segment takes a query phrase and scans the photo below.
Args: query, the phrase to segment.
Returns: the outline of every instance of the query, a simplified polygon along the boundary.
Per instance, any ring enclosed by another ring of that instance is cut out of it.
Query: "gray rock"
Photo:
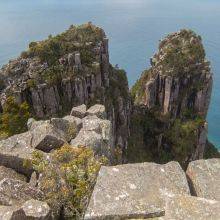
[[[203,159],[206,145],[207,143],[208,128],[208,124],[207,122],[203,122],[205,123],[198,129],[198,133],[197,137],[198,137],[197,141],[197,145],[195,151],[192,156],[192,160],[196,160]]]
[[[165,81],[165,86],[164,90],[165,90],[164,100],[163,113],[165,114],[169,112],[170,108],[171,91],[172,85],[172,77],[170,77],[168,76]]]
[[[31,175],[29,182],[29,185],[35,187],[36,187],[38,182],[37,173],[35,172],[34,171]]]
[[[19,210],[19,206],[1,206],[0,204],[0,220],[19,220],[19,217],[22,217],[18,215],[16,216],[14,215],[13,217],[13,212]]]
[[[12,178],[17,180],[26,181],[27,179],[26,177],[20,174],[13,170],[14,169],[3,167],[5,166],[0,166],[0,181],[4,179],[5,178]]]
[[[99,118],[106,119],[107,115],[106,116],[105,106],[98,104],[95,105],[91,107],[87,110],[86,115],[95,115]]]
[[[193,192],[196,196],[202,197],[207,199],[216,200],[220,201],[220,159],[211,159],[207,160],[199,160],[189,163],[186,173],[189,178]]]
[[[24,215],[24,219],[32,219],[47,220],[51,219],[52,220],[51,211],[51,210],[47,203],[36,200],[31,199],[31,200],[26,201],[21,207],[18,211],[19,212]]]
[[[108,120],[103,120],[99,118],[95,115],[93,116],[86,116],[82,121],[83,126],[83,130],[90,131],[94,131],[99,134],[101,134],[103,139],[108,141],[111,140],[112,137],[110,136],[112,135],[111,130],[111,122]]]
[[[64,145],[65,142],[66,144],[65,135],[62,131],[57,129],[52,125],[49,122],[45,121],[45,122],[35,128],[34,129],[32,132],[33,137],[32,140],[32,146],[33,148],[41,150],[45,152],[49,152],[53,149],[56,149]]]
[[[85,219],[111,219],[142,218],[159,217],[164,215],[165,211],[165,201],[166,197],[176,194],[186,195],[190,194],[185,174],[180,165],[176,162],[171,162],[164,165],[160,165],[152,163],[128,164],[110,167],[102,167],[99,173],[95,187],[87,210],[85,215]]]
[[[0,220],[52,220],[51,212],[50,208],[47,203],[32,199],[27,201],[22,205],[16,206],[0,206]]]
[[[70,115],[73,116],[80,118],[86,117],[85,116],[87,108],[85,104],[75,107],[72,108]]]
[[[150,79],[152,80],[148,80],[150,81],[146,83],[145,88],[145,93],[146,95],[144,103],[148,108],[150,108],[154,107],[156,99],[156,80],[154,79]]]
[[[33,153],[35,149],[31,147],[32,135],[30,132],[25,132],[25,133],[13,136],[5,140],[1,141],[0,142],[0,165],[16,170],[16,171],[25,175],[30,176],[33,170],[31,167],[25,166],[24,167],[24,162],[27,160],[31,160],[32,156],[32,152]]]
[[[101,155],[106,155],[107,147],[104,142],[102,136],[94,131],[90,131],[84,130],[82,129],[76,137],[76,138],[71,141],[71,145],[76,147],[79,146],[85,146],[93,149],[96,154]]]
[[[39,126],[41,126],[46,123],[50,123],[50,121],[48,120],[40,120],[38,121],[32,118],[30,118],[29,120],[28,118],[27,126],[29,131],[35,131],[33,130]]]
[[[103,155],[110,159],[112,155],[111,152],[111,147],[113,147],[113,138],[111,128],[111,122],[107,120],[104,120],[99,118],[95,115],[90,115],[85,117],[82,121],[83,126],[82,128],[76,137],[76,138],[71,141],[71,145],[74,146],[86,146],[92,148],[96,154],[101,155]]]
[[[51,120],[51,124],[56,128],[64,133],[65,137],[66,140],[69,141],[74,138],[75,138],[77,133],[78,133],[82,126],[82,122],[80,118],[77,118],[73,116],[67,116],[63,118],[52,118]]]
[[[79,132],[82,127],[82,119],[72,116],[69,115],[62,118],[70,123],[75,123],[77,127],[77,132]]]
[[[82,68],[81,59],[80,53],[76,53],[75,56],[75,63],[80,70]]]
[[[220,202],[212,200],[207,200],[203,198],[201,198],[190,196],[180,195],[182,196],[175,196],[168,198],[170,197],[167,198],[166,207],[166,213],[164,219],[169,220],[173,219],[178,220],[184,220],[188,219],[193,220],[209,220],[207,219],[214,220],[219,220],[220,218],[220,211],[219,213],[220,207]]]
[[[21,203],[33,198],[34,199],[38,199],[42,198],[43,194],[40,190],[34,187],[23,181],[6,178],[0,181],[0,205],[4,205],[8,206],[21,204]]]
[[[68,65],[73,67],[74,63],[75,63],[74,59],[74,55],[71,53],[69,54],[68,55]]]
[[[34,118],[29,118],[27,122],[28,131],[29,130],[30,130],[32,126],[36,121]]]

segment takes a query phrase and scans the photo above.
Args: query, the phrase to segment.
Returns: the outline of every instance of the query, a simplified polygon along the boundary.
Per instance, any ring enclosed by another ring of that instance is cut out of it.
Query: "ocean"
[[[72,24],[81,24],[90,21],[104,29],[110,40],[110,58],[112,63],[118,65],[126,70],[130,87],[138,79],[142,71],[149,66],[149,58],[156,52],[159,40],[171,32],[174,32],[184,28],[192,29],[202,36],[208,58],[211,62],[214,75],[214,85],[211,104],[208,116],[209,128],[209,137],[210,141],[220,148],[220,27],[220,0],[61,0],[0,0],[0,65],[7,63],[9,59],[15,58],[22,51],[26,49],[29,42],[43,39],[52,34],[56,34],[65,30]]]

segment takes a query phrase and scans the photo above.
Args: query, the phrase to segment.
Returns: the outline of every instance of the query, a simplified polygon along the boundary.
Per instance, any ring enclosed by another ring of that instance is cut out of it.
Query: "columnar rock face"
[[[188,184],[185,173],[177,162],[172,162],[162,165],[151,163],[127,164],[110,167],[102,167],[99,173],[97,180],[89,205],[85,214],[84,219],[89,220],[104,220],[143,219],[172,220],[170,219],[181,220],[189,219],[196,220],[200,219],[203,220],[209,219],[218,220],[220,217],[219,208],[220,210],[219,193],[219,181],[220,173],[216,171],[219,167],[219,160],[212,159],[205,161],[205,160],[190,162],[187,173],[193,184],[195,185],[198,197],[190,195],[192,185]],[[211,179],[210,184],[207,182]],[[214,191],[217,194],[214,196]]]
[[[83,104],[90,106],[95,103],[105,104],[108,118],[112,121],[112,127],[114,135],[114,142],[122,148],[127,148],[127,138],[129,134],[129,120],[130,104],[127,79],[123,72],[112,67],[109,62],[108,40],[103,30],[89,23],[78,27],[73,26],[61,35],[46,40],[41,42],[32,42],[29,46],[29,50],[23,53],[21,57],[11,61],[0,70],[0,77],[3,81],[2,91],[0,91],[1,99],[0,110],[8,95],[13,95],[20,104],[25,101],[30,105],[33,114],[39,118],[55,117],[70,111],[72,106],[76,106]],[[49,44],[56,44],[58,41],[65,46],[59,48],[59,54]],[[42,47],[43,52],[38,50],[38,45]],[[119,134],[120,129],[124,131]]]
[[[189,109],[193,110],[205,117],[207,113],[210,101],[212,86],[212,74],[210,70],[210,63],[205,58],[205,54],[201,40],[201,38],[190,31],[182,30],[182,31],[169,35],[160,43],[158,51],[151,60],[152,67],[148,72],[144,73],[146,78],[142,84],[146,92],[139,94],[140,91],[136,93],[136,100],[139,104],[143,103],[146,107],[150,109],[156,106],[159,106],[163,114],[171,114],[173,118],[175,118],[183,114],[184,110]]]
[[[190,150],[181,161],[189,161],[203,158],[207,139],[208,126],[206,121],[205,121],[210,101],[212,86],[212,74],[210,68],[210,63],[206,60],[201,38],[192,31],[188,30],[183,30],[169,35],[159,43],[159,50],[151,59],[151,68],[143,72],[142,76],[137,82],[132,89],[133,100],[136,108],[145,108],[145,115],[141,116],[144,118],[149,113],[153,114],[153,118],[156,122],[153,129],[148,127],[147,121],[143,129],[148,130],[143,132],[146,136],[145,145],[149,145],[146,134],[150,132],[152,133],[156,130],[155,134],[151,134],[151,136],[159,137],[153,143],[157,142],[159,154],[161,150],[172,152],[176,147],[174,142],[182,142],[179,140],[174,140],[175,134],[172,138],[168,137],[167,132],[180,122],[181,123],[192,124],[189,129],[193,129],[196,134]],[[183,129],[178,134],[178,130],[174,128],[177,132],[176,136],[181,137],[184,133]],[[179,159],[174,151],[170,159]],[[144,148],[153,148],[153,146],[148,146]],[[184,137],[186,140],[190,137]],[[160,126],[156,125],[160,122]]]

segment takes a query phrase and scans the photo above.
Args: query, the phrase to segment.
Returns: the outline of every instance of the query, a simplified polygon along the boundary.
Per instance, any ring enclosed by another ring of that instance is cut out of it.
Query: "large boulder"
[[[12,179],[6,178],[0,181],[0,205],[4,205],[9,206],[14,205],[18,205],[30,199],[40,199],[43,197],[43,193],[37,188],[33,187],[27,183],[23,181]]]
[[[95,115],[100,118],[105,119],[106,119],[107,115],[106,116],[105,106],[103,105],[97,104],[95,105],[94,105],[91,107],[86,111],[86,115]]]
[[[32,199],[27,201],[23,204],[18,206],[0,206],[0,215],[2,220],[52,220],[51,210],[47,203]]]
[[[85,215],[85,220],[98,219],[115,219],[138,218],[146,218],[163,216],[165,212],[165,201],[168,196],[176,194],[185,195],[190,195],[189,189],[185,173],[177,162],[171,162],[164,165],[160,165],[152,163],[128,164],[116,166],[108,167],[103,166],[100,171],[97,180],[88,208]]]
[[[40,125],[35,127],[32,131],[33,138],[32,139],[32,146],[33,148],[41,150],[45,152],[49,152],[54,149],[56,149],[62,146],[66,143],[65,134],[60,130],[54,127],[49,121],[45,121],[45,122],[40,124]]]
[[[82,120],[79,118],[72,116],[67,116],[63,118],[52,118],[51,120],[51,124],[55,127],[63,132],[66,140],[69,141],[74,138],[75,138],[76,135],[80,130],[82,126]]]
[[[85,117],[87,108],[85,104],[75,107],[72,108],[70,115],[73,116],[80,118],[81,118]]]
[[[33,130],[37,127],[45,123],[45,122],[49,122],[50,121],[46,121],[40,120],[38,121],[33,118],[29,118],[27,122],[27,124],[28,130],[32,131]]]
[[[71,141],[71,145],[76,147],[81,146],[85,146],[93,149],[95,153],[95,154],[108,156],[108,147],[105,143],[101,135],[102,134],[99,134],[94,131],[90,131],[84,130],[82,129],[76,137],[76,138]]]
[[[87,131],[95,131],[97,133],[102,135],[103,140],[107,140],[108,141],[112,139],[112,137],[111,122],[108,120],[104,120],[99,118],[95,115],[93,116],[88,116],[84,118],[82,122],[83,126],[83,129]]]
[[[82,128],[76,137],[76,138],[71,141],[71,145],[74,146],[84,146],[92,148],[96,154],[101,155],[103,155],[110,159],[111,159],[111,150],[113,139],[111,127],[111,122],[107,120],[104,120],[99,118],[95,115],[89,115],[82,119]]]
[[[4,179],[5,178],[9,178],[13,179],[11,178],[18,180],[25,181],[28,179],[25,176],[18,173],[12,169],[11,168],[7,168],[3,166],[0,166],[0,181]]]
[[[32,168],[28,166],[24,166],[24,162],[28,160],[31,160],[32,156],[32,154],[35,149],[31,147],[32,135],[30,132],[25,132],[25,133],[13,136],[5,140],[0,141],[0,165],[13,169],[20,173],[30,176],[33,170]]]
[[[186,172],[190,182],[192,189],[193,193],[197,196],[202,197],[207,199],[218,200],[220,201],[220,159],[210,159],[208,160],[200,160],[194,161],[190,163],[189,164]]]
[[[170,219],[177,220],[207,220],[219,220],[220,218],[220,202],[212,200],[208,200],[203,198],[196,197],[183,195],[178,195],[176,196],[169,197],[167,198],[166,207],[166,213],[164,219],[165,220],[172,220]]]

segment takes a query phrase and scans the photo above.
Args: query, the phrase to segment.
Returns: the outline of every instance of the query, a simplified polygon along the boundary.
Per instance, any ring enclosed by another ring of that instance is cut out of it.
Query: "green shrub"
[[[96,27],[90,23],[84,25],[78,26],[71,26],[68,30],[63,33],[56,36],[49,36],[46,40],[38,42],[31,42],[29,45],[29,49],[25,55],[29,55],[31,57],[36,56],[40,58],[41,62],[47,62],[49,66],[54,65],[58,60],[58,59],[66,54],[71,53],[74,51],[79,51],[81,54],[82,62],[86,64],[90,64],[94,61],[95,57],[91,51],[90,53],[91,46],[99,42],[103,39],[104,35],[103,31],[100,28]],[[88,42],[92,42],[92,44],[87,45]]]

